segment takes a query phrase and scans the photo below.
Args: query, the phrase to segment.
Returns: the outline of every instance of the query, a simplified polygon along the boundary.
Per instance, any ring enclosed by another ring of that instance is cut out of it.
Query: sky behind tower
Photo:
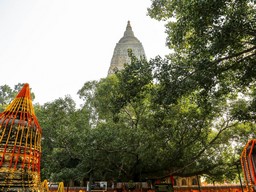
[[[81,0],[0,0],[0,63],[1,69],[0,82],[0,86],[6,84],[12,87],[16,84],[21,83],[29,83],[30,87],[35,94],[36,98],[34,102],[38,102],[41,104],[69,95],[79,103],[77,92],[82,87],[85,82],[106,77],[115,46],[124,33],[128,20],[130,21],[135,36],[140,40],[143,45],[147,58],[153,58],[158,55],[163,56],[171,52],[165,45],[166,36],[165,32],[164,23],[151,19],[147,14],[147,9],[151,4],[151,0],[95,0],[91,1]]]

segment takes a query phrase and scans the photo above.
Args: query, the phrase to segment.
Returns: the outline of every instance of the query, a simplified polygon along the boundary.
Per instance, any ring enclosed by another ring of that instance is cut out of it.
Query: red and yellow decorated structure
[[[249,141],[248,142],[244,148],[241,155],[241,162],[244,175],[246,181],[247,191],[253,192],[256,191],[256,139],[253,139]]]
[[[8,191],[13,192],[17,191],[28,192],[38,192],[40,187],[40,167],[41,145],[41,128],[35,115],[30,93],[29,85],[25,84],[15,98],[0,115],[0,191]]]

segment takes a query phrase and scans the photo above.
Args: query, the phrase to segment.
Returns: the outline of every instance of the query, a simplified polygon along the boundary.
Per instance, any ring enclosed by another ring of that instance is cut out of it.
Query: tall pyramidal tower
[[[138,58],[145,56],[146,57],[142,43],[135,37],[130,24],[130,21],[128,21],[126,28],[126,29],[123,36],[116,45],[114,51],[111,61],[110,67],[109,68],[108,75],[112,74],[117,70],[121,70],[124,68],[124,64],[130,64],[130,59],[128,55],[128,49],[131,49],[134,55]]]
[[[19,192],[38,192],[40,188],[40,169],[41,147],[41,128],[35,115],[30,93],[29,84],[25,84],[15,98],[0,115],[0,191]]]

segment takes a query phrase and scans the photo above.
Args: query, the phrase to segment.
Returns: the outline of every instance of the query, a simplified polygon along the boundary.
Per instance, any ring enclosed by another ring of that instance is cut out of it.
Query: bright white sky
[[[36,96],[34,103],[44,104],[45,102],[49,102],[69,94],[79,104],[77,93],[85,82],[106,77],[115,46],[124,33],[128,20],[130,20],[133,31],[136,37],[142,42],[147,58],[153,58],[158,55],[163,56],[169,53],[169,49],[165,45],[166,36],[164,24],[150,18],[147,14],[147,9],[151,4],[151,0],[21,0],[0,0],[0,86],[6,84],[12,88],[19,83],[29,83],[30,87]]]

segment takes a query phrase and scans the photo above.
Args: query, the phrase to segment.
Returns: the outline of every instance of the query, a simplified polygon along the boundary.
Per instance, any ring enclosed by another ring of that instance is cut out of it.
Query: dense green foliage
[[[199,0],[185,1],[171,0],[152,0],[152,5],[148,10],[151,17],[166,22],[167,42],[168,47],[174,51],[166,59],[156,58],[154,61],[157,67],[155,76],[158,80],[159,84],[158,95],[156,98],[156,102],[168,107],[179,102],[180,98],[187,97],[196,102],[202,112],[203,116],[208,118],[211,131],[217,131],[217,139],[212,144],[216,143],[220,146],[227,147],[231,144],[236,144],[235,153],[238,148],[250,138],[255,138],[255,82],[256,40],[256,6],[255,1],[249,0],[216,0],[218,1],[207,0],[203,1]],[[226,152],[221,149],[218,153],[224,157]],[[229,172],[225,167],[224,172]],[[229,160],[224,163],[232,163]],[[213,174],[217,170],[213,168]],[[238,161],[234,159],[233,163]],[[218,171],[216,173],[220,175]]]
[[[176,0],[153,0],[151,8],[149,10],[149,15],[154,18],[160,20],[166,20],[167,37],[167,45],[175,51],[169,57],[171,67],[165,71],[176,80],[165,78],[165,88],[173,92],[177,90],[179,94],[184,94],[189,93],[194,90],[198,90],[203,97],[210,97],[215,100],[226,99],[226,97],[235,96],[240,92],[245,95],[249,94],[254,97],[255,74],[256,70],[255,66],[256,54],[256,8],[255,1],[249,0],[215,0],[217,1],[205,0],[182,1]],[[249,105],[247,109],[254,112],[254,100]],[[206,105],[215,105],[208,98]],[[180,98],[177,94],[173,99]]]
[[[254,123],[236,120],[233,115],[234,107],[245,106],[241,100],[240,106],[232,105],[223,99],[214,101],[214,106],[209,108],[205,107],[205,99],[215,99],[208,97],[203,99],[199,91],[195,90],[191,93],[179,96],[177,100],[168,100],[171,93],[165,89],[165,78],[169,76],[158,75],[169,71],[165,69],[171,66],[169,61],[157,58],[148,62],[144,59],[140,60],[132,56],[132,65],[127,65],[124,70],[99,81],[86,82],[78,93],[84,101],[84,106],[80,109],[76,109],[71,98],[59,99],[52,103],[48,103],[36,110],[44,131],[42,165],[43,177],[53,180],[62,180],[66,181],[70,179],[78,181],[92,179],[101,180],[119,180],[126,181],[130,180],[141,181],[153,178],[160,178],[170,175],[182,176],[201,175],[207,175],[211,180],[218,181],[236,178],[237,171],[236,166],[239,162],[239,157],[242,148],[247,141],[249,137],[254,137]],[[177,95],[177,90],[173,95]]]

